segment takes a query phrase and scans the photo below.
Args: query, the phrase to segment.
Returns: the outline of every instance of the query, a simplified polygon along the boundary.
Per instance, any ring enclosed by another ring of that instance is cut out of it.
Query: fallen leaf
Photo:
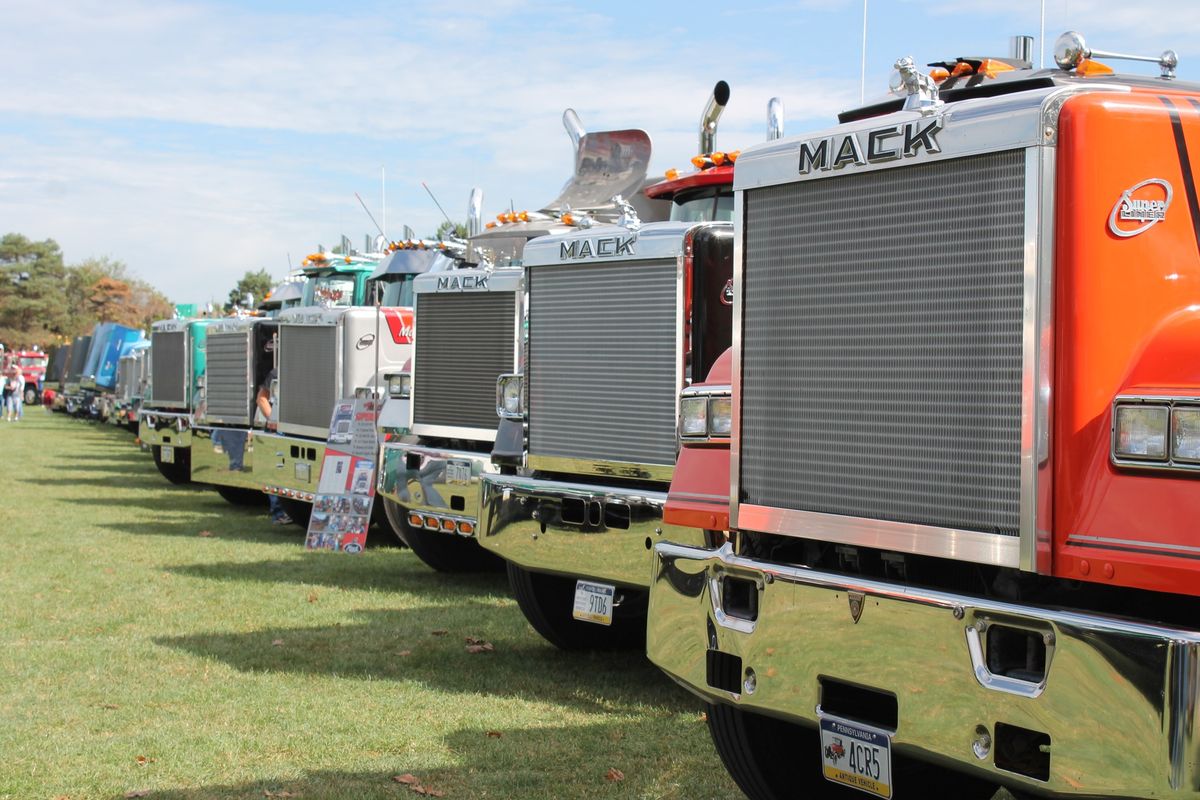
[[[307,601],[310,603],[314,603],[318,601],[318,596],[316,592],[310,592],[307,597]]]
[[[624,780],[625,776],[623,772],[615,768],[609,768],[605,776],[606,780],[613,782],[618,782]]]
[[[495,648],[492,643],[481,640],[476,640],[476,642],[468,644],[465,649],[469,654],[474,654],[490,652],[494,652]]]
[[[150,790],[132,790],[125,793],[124,796],[127,800],[134,798],[142,798],[150,796]]]
[[[148,758],[143,755],[138,755],[135,759],[136,763],[140,766],[144,766],[149,763],[153,763],[157,760],[153,758]]]
[[[115,710],[120,708],[120,706],[116,704],[106,703],[100,705],[100,708],[105,709],[111,710]]]
[[[431,635],[436,636],[443,636],[448,634],[448,630],[444,629],[438,629],[431,631]]]
[[[212,537],[215,535],[211,531],[207,530],[203,530],[198,533],[198,536],[203,537]]]
[[[393,776],[392,780],[398,783],[409,785],[419,785],[419,779],[409,773],[404,773],[406,774]]]
[[[264,796],[268,798],[295,798],[301,796],[286,790],[273,791],[268,790],[264,790]]]
[[[412,654],[410,650],[400,650],[402,651],[398,651],[397,655],[401,657],[406,657]]]
[[[485,733],[488,738],[497,738],[497,739],[502,737],[502,733],[499,731],[490,730]]]
[[[412,787],[412,791],[417,794],[426,796],[437,797],[443,797],[446,795],[446,791],[436,789],[418,784]]]
[[[274,639],[271,644],[276,647],[280,647],[284,645],[284,639]]]

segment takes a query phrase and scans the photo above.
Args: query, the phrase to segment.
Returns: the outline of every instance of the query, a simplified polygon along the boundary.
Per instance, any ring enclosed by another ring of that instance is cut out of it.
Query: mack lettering
[[[437,291],[483,291],[488,289],[488,275],[465,275],[461,276],[452,274],[438,278],[437,285]]]
[[[635,236],[613,236],[589,239],[565,241],[560,243],[560,260],[566,260],[602,257],[607,258],[634,255]]]
[[[849,166],[862,166],[922,155],[942,152],[937,137],[944,126],[940,117],[878,128],[867,131],[849,132],[821,139],[802,141],[799,146],[799,174],[809,174],[815,171],[839,170]]]

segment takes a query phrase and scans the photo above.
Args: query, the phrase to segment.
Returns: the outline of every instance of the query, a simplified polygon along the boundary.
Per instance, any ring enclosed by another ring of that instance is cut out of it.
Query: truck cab
[[[214,320],[203,318],[164,320],[153,323],[151,327],[150,399],[144,401],[139,417],[139,440],[149,447],[160,473],[172,483],[182,484],[190,481],[192,430],[205,379],[207,360],[207,330]]]
[[[66,370],[62,389],[63,407],[66,412],[73,415],[77,413],[80,407],[82,399],[82,391],[81,382],[87,362],[93,334],[75,337],[70,348],[70,359]]]
[[[144,390],[144,365],[149,355],[149,340],[143,339],[129,346],[118,361],[116,386],[114,392],[114,405],[111,421],[136,433],[138,425],[137,421]]]
[[[47,370],[50,358],[47,353],[35,348],[34,350],[20,351],[14,354],[18,366],[21,370],[25,381],[23,400],[25,404],[30,405],[39,402],[46,379]]]

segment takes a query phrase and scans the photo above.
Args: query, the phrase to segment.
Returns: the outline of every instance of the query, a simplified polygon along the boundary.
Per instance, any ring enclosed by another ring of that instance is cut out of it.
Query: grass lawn
[[[528,628],[501,576],[441,576],[389,542],[360,556],[305,552],[299,527],[271,527],[264,513],[232,508],[213,492],[167,485],[127,432],[50,415],[35,407],[19,422],[0,425],[0,799],[149,797],[170,800],[210,798],[414,798],[422,795],[392,777],[406,774],[450,798],[739,798],[713,750],[696,700],[663,677],[640,654],[564,654],[547,645]],[[471,635],[494,643],[495,653],[468,654],[464,640]]]

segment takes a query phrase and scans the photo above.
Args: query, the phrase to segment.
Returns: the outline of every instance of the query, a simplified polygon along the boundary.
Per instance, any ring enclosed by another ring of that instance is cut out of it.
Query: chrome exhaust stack
[[[483,229],[482,209],[483,191],[478,187],[474,187],[471,191],[469,198],[468,209],[468,237],[473,237],[481,233]]]
[[[573,108],[568,108],[563,112],[562,121],[565,129],[572,140],[574,148],[578,151],[582,139],[586,134],[586,130],[583,126],[579,117]]]
[[[782,138],[784,134],[784,108],[783,101],[778,97],[773,97],[768,101],[767,114],[767,140],[776,140]]]
[[[715,144],[715,136],[718,121],[729,99],[730,91],[729,85],[723,80],[717,82],[703,112],[700,124],[699,138],[700,154],[709,154],[713,152]]]

